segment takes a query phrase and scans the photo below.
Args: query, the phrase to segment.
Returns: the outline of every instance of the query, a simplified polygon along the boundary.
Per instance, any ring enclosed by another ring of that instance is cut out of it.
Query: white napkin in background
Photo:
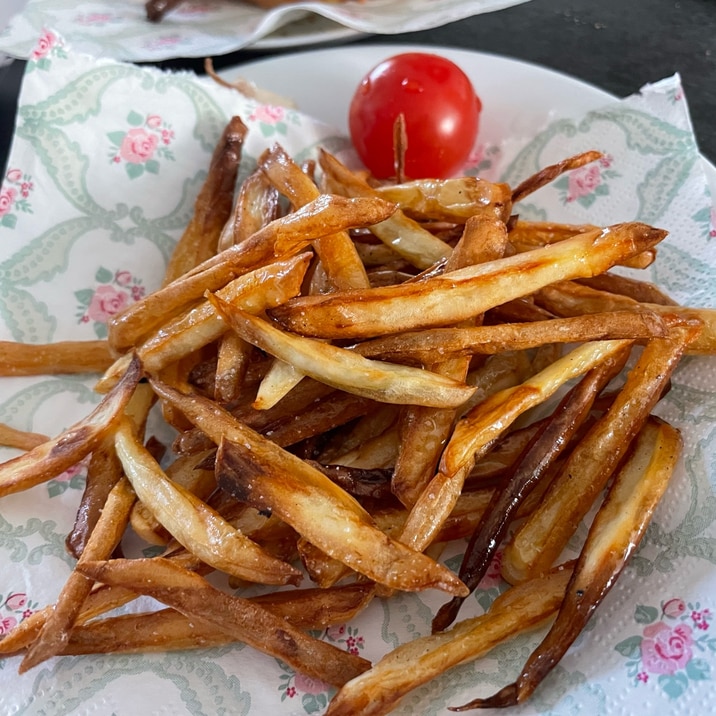
[[[250,127],[243,172],[265,146],[279,140],[298,160],[311,156],[318,144],[345,151],[348,142],[331,129],[294,110],[261,106],[207,80],[103,60],[68,51],[55,32],[47,31],[34,53],[21,92],[17,129],[0,195],[0,339],[40,342],[102,335],[106,316],[157,285],[168,254],[187,221],[213,147],[229,116],[239,112]],[[716,360],[689,357],[680,368],[658,412],[684,431],[685,456],[642,547],[577,643],[521,713],[633,715],[647,713],[699,716],[716,708],[716,528],[716,435]],[[539,192],[520,209],[531,216],[597,223],[647,218],[672,232],[649,275],[682,302],[716,306],[716,235],[711,224],[711,202],[677,76],[651,86],[642,94],[581,117],[556,120],[529,141],[477,148],[471,168],[498,178],[521,179],[544,164],[590,147],[603,150],[609,159]],[[290,671],[276,660],[241,646],[149,655],[56,658],[19,677],[17,658],[0,661],[0,713],[56,715],[64,714],[321,714],[329,696],[324,687]],[[31,612],[53,601],[72,567],[62,542],[73,521],[83,479],[81,470],[0,501],[0,629],[5,630]],[[52,435],[86,414],[98,397],[91,392],[92,380],[79,377],[45,377],[34,379],[1,379],[0,421]],[[374,661],[397,644],[429,632],[431,614],[444,601],[440,593],[401,594],[385,603],[377,601],[352,624],[327,630],[322,637]],[[500,647],[478,663],[458,668],[406,697],[396,714],[447,714],[446,707],[495,691],[517,672],[537,637],[532,635]],[[465,606],[465,616],[479,613],[503,587],[494,568]],[[458,568],[457,546],[445,555],[451,567]]]
[[[102,57],[136,61],[154,61],[175,57],[198,57],[222,55],[251,45],[281,28],[281,35],[271,38],[277,46],[288,46],[301,39],[303,44],[347,37],[358,32],[374,34],[393,34],[441,26],[453,21],[519,4],[528,0],[413,0],[409,3],[397,3],[392,0],[358,0],[346,2],[305,2],[291,3],[268,10],[236,0],[187,0],[157,24],[147,22],[143,0],[95,0],[78,5],[74,0],[28,0],[25,9],[14,18],[5,32],[0,34],[0,50],[14,56],[26,58],[35,44],[36,37],[47,27],[56,28],[77,49]]]

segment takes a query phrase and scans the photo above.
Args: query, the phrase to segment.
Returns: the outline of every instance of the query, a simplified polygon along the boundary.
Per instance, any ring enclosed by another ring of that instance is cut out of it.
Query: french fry
[[[339,347],[293,335],[275,328],[266,321],[253,316],[224,301],[217,295],[209,295],[209,299],[216,311],[237,334],[247,341],[282,360],[288,361],[302,373],[329,385],[372,400],[401,404],[426,405],[438,407],[456,407],[464,403],[473,394],[474,389],[460,382],[431,372],[400,365],[371,361]]]
[[[280,659],[296,670],[334,685],[339,686],[369,668],[370,663],[360,657],[341,650],[328,643],[313,638],[254,602],[224,593],[212,586],[200,576],[162,558],[153,559],[115,560],[107,562],[84,562],[77,566],[87,576],[105,584],[129,587],[138,592],[154,598],[190,617],[210,622],[237,640],[242,641],[263,652]]]
[[[548,184],[561,175],[567,172],[602,158],[602,153],[592,150],[565,159],[555,164],[545,167],[533,175],[529,177],[512,190],[512,202],[517,203],[530,194]]]
[[[505,579],[511,583],[523,581],[550,568],[608,480],[634,437],[640,430],[660,396],[671,374],[691,342],[697,337],[699,328],[691,325],[673,327],[667,338],[649,340],[633,370],[629,372],[625,384],[606,413],[590,430],[572,452],[539,508],[522,524],[504,550],[502,572]]]
[[[242,149],[248,129],[239,116],[234,116],[229,120],[213,153],[207,176],[195,202],[193,216],[176,245],[165,270],[164,285],[168,284],[211,257],[215,255],[222,229],[231,215],[235,189]]]
[[[437,354],[451,357],[501,353],[506,351],[530,349],[550,343],[568,343],[623,339],[642,340],[666,335],[667,325],[660,315],[652,312],[612,311],[526,323],[508,323],[468,328],[436,328],[428,330],[408,332],[362,342],[356,345],[353,350],[363,356],[390,360],[424,362]]]
[[[446,325],[468,319],[497,305],[533,292],[556,281],[591,275],[605,271],[621,259],[649,248],[663,239],[666,233],[640,223],[619,224],[602,231],[589,232],[549,246],[414,283],[326,296],[307,296],[294,299],[272,310],[270,315],[289,330],[308,336],[328,338],[361,338],[425,327]]]
[[[371,231],[384,243],[389,246],[400,256],[418,268],[425,269],[451,254],[451,247],[398,210],[390,217],[371,226]],[[328,152],[321,150],[319,157],[320,164],[324,171],[324,181],[330,190],[352,197],[366,197],[377,196],[377,192],[364,180],[352,172]]]
[[[591,526],[585,543],[566,589],[565,597],[556,619],[549,632],[530,657],[516,681],[488,698],[475,700],[453,710],[460,711],[476,708],[515,706],[530,696],[545,677],[562,658],[613,585],[640,542],[657,506],[669,483],[682,448],[682,440],[679,432],[658,418],[650,417],[635,441],[636,445],[626,464],[621,468]]]
[[[45,435],[28,431],[18,429],[4,423],[0,423],[0,446],[8,447],[28,451],[48,441],[49,437]]]
[[[449,631],[415,639],[399,646],[381,659],[369,670],[343,686],[329,704],[326,716],[382,716],[393,710],[407,693],[453,667],[480,657],[501,643],[519,634],[536,629],[555,614],[560,607],[571,572],[570,568],[561,568],[543,577],[510,589],[498,597],[485,615],[463,621]]]
[[[51,657],[63,653],[78,615],[92,587],[94,581],[75,569],[65,583],[51,614],[45,623],[36,640],[23,659],[19,667],[19,673],[23,673]],[[84,560],[107,559],[120,541],[128,521],[130,511],[136,497],[128,481],[124,478],[119,480],[109,493],[102,512],[92,532],[82,553],[79,564]]]
[[[281,258],[286,254],[293,255],[303,250],[314,240],[344,229],[368,225],[386,218],[395,211],[395,206],[378,198],[362,199],[347,199],[335,196],[321,195],[314,201],[289,215],[276,219],[241,243],[230,247],[158,290],[145,296],[108,321],[109,343],[116,352],[123,352],[132,348],[150,333],[179,313],[193,302],[200,300],[206,291],[216,291],[238,276]]]
[[[196,617],[190,618],[172,608],[166,608],[153,612],[124,615],[97,620],[75,627],[62,653],[66,655],[108,653],[141,653],[221,646],[233,641],[232,636],[216,625],[202,620],[200,629]],[[271,594],[249,600],[299,629],[316,630],[347,622],[363,610],[372,598],[373,586],[366,584],[323,589],[307,589]]]
[[[126,474],[141,501],[148,507],[162,525],[183,545],[189,547],[196,556],[212,566],[234,576],[251,581],[270,584],[297,584],[300,580],[300,573],[288,564],[272,557],[241,533],[233,528],[203,502],[184,488],[168,480],[159,466],[137,439],[131,427],[126,421],[119,425],[115,435],[115,447]]]
[[[624,367],[629,352],[626,348],[594,368],[563,399],[555,410],[551,420],[545,422],[538,430],[519,458],[517,467],[508,480],[496,494],[489,509],[472,535],[461,564],[459,575],[472,592],[482,579],[506,533],[512,518],[526,497],[540,480],[544,478],[550,468],[568,445],[588,416],[598,394]],[[454,620],[464,599],[456,597],[439,609],[432,622],[433,631],[442,631]]]
[[[113,360],[107,341],[97,340],[95,341],[66,341],[49,344],[29,344],[7,341],[0,341],[0,376],[22,376],[60,374],[101,373],[112,364]]]
[[[48,480],[81,461],[99,445],[122,418],[122,414],[141,376],[142,368],[138,359],[134,358],[115,387],[86,418],[73,425],[58,436],[7,462],[0,464],[0,497],[9,494],[30,488]]]
[[[157,381],[151,381],[156,392],[182,412],[221,446],[217,462],[217,481],[227,492],[260,509],[267,509],[266,499],[271,501],[271,509],[310,541],[371,579],[397,589],[415,590],[436,587],[458,595],[464,588],[451,572],[423,555],[388,539],[375,527],[371,518],[355,499],[335,485],[322,473],[235,420],[230,414],[198,395],[187,396]],[[252,475],[242,473],[240,465],[246,459],[246,449],[251,451]],[[266,481],[266,469],[274,476],[274,480]],[[303,485],[296,495],[291,493],[299,484]],[[253,486],[261,484],[261,488],[252,493]]]

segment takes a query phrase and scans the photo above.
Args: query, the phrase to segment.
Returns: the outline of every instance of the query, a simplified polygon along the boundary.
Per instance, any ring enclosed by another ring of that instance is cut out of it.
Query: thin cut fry
[[[140,379],[142,370],[139,360],[134,358],[116,386],[87,417],[66,430],[58,436],[38,446],[27,452],[0,465],[0,496],[24,490],[48,480],[81,461],[99,445],[119,421],[136,385]]]
[[[682,441],[679,431],[657,418],[651,416],[637,438],[635,448],[628,461],[620,470],[590,528],[589,533],[566,590],[565,598],[552,628],[528,660],[517,680],[490,697],[476,700],[452,710],[463,711],[468,709],[513,706],[523,702],[562,658],[613,585],[640,542],[657,506],[669,483],[682,448]]]
[[[363,397],[383,402],[441,407],[456,407],[464,403],[474,393],[474,389],[458,381],[427,371],[397,364],[371,361],[339,347],[290,334],[275,328],[267,322],[223,301],[219,296],[210,294],[209,298],[216,311],[233,330],[245,340],[280,359],[291,364],[300,372],[326,384]]]
[[[8,447],[28,451],[36,447],[49,440],[48,436],[41,434],[17,429],[4,423],[0,423],[0,446]]]
[[[29,344],[7,341],[0,341],[0,376],[19,376],[65,374],[101,373],[112,364],[113,360],[107,341],[97,340],[95,341],[66,341],[48,344]]]
[[[189,617],[208,621],[222,629],[235,639],[242,641],[263,652],[279,658],[296,670],[334,685],[339,686],[369,668],[370,663],[360,657],[341,650],[328,643],[313,638],[254,602],[227,594],[215,588],[200,576],[182,568],[163,558],[154,559],[116,560],[105,562],[84,562],[77,567],[89,577],[108,585],[126,586],[175,608]]]
[[[299,297],[271,311],[271,315],[289,330],[305,335],[327,338],[356,338],[395,333],[415,328],[446,325],[465,320],[504,302],[529,294],[555,281],[591,275],[605,271],[625,256],[633,255],[661,241],[666,233],[643,224],[630,223],[617,225],[601,231],[589,232],[543,248],[456,271],[419,282],[320,297],[312,296]]]

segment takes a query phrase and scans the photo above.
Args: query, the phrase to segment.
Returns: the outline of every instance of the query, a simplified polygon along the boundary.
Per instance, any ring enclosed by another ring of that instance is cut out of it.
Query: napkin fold
[[[73,0],[28,0],[25,8],[15,16],[0,37],[0,52],[27,59],[33,50],[37,36],[46,28],[56,28],[77,49],[94,55],[134,61],[155,61],[176,57],[200,57],[221,55],[247,47],[264,38],[269,45],[274,47],[305,45],[345,38],[355,33],[393,34],[437,27],[468,17],[520,4],[528,0],[412,0],[408,3],[391,0],[348,0],[344,2],[291,2],[269,10],[235,0],[187,0],[157,24],[147,22],[143,0],[97,0],[79,5]]]
[[[20,97],[15,136],[0,193],[0,339],[33,343],[103,337],[106,318],[157,286],[168,256],[187,222],[215,143],[229,117],[239,113],[250,128],[241,169],[246,174],[264,147],[278,141],[299,161],[313,156],[319,144],[347,154],[350,144],[333,129],[295,110],[259,104],[208,80],[184,73],[172,74],[73,52],[49,29],[32,51]],[[522,713],[579,713],[630,715],[650,704],[659,713],[700,715],[716,705],[716,498],[716,361],[696,356],[682,363],[658,412],[684,432],[685,456],[639,551],[584,633]],[[558,117],[527,140],[506,138],[496,146],[477,146],[467,170],[515,183],[539,168],[578,151],[595,148],[604,152],[604,159],[569,174],[531,196],[519,210],[523,216],[602,224],[639,219],[667,228],[670,234],[646,275],[683,303],[716,306],[716,232],[708,187],[678,75],[646,87],[636,95],[580,117]],[[66,714],[317,714],[323,712],[331,691],[270,658],[239,645],[218,649],[143,655],[68,657],[55,659],[19,677],[17,657],[0,661],[0,713],[62,715]],[[0,634],[55,599],[73,565],[64,548],[84,481],[80,465],[42,486],[0,500]],[[0,420],[18,428],[53,434],[84,416],[96,400],[91,381],[81,376],[1,379]],[[378,601],[351,624],[326,629],[320,637],[374,661],[396,645],[429,632],[431,616],[443,600],[440,594],[420,593]],[[516,673],[539,636],[530,635],[496,649],[485,658],[454,670],[407,697],[396,714],[448,714],[445,708],[494,691]],[[465,606],[465,616],[481,613],[503,588],[497,562]],[[444,557],[450,567],[459,567],[459,544]]]

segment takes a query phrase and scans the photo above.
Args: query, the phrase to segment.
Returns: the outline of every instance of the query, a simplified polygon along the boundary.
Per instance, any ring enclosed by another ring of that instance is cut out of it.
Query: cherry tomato
[[[349,111],[349,129],[354,146],[365,166],[378,178],[394,177],[393,126],[401,112],[405,119],[407,146],[405,157],[405,173],[408,178],[447,177],[458,173],[468,158],[477,137],[481,104],[469,79],[459,67],[449,60],[433,54],[413,52],[394,56],[380,63],[363,78],[352,99]]]

